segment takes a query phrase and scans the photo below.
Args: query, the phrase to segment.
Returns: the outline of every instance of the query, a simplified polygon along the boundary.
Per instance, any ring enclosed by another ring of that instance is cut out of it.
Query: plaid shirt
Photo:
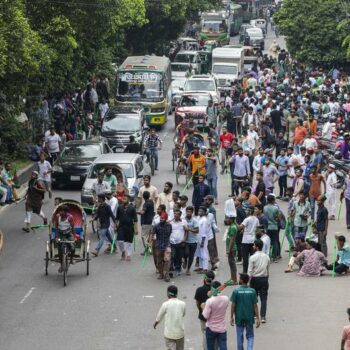
[[[157,148],[159,142],[160,143],[162,142],[157,134],[155,135],[148,135],[145,140],[145,144],[147,148]]]
[[[155,245],[157,249],[164,251],[166,250],[166,248],[170,246],[170,236],[172,232],[172,228],[171,224],[167,223],[164,224],[160,223],[154,227],[153,231],[156,236],[156,238]]]

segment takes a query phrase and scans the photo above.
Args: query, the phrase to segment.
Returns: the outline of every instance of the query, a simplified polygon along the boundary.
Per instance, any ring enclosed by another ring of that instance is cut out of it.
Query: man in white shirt
[[[242,250],[243,268],[243,272],[247,274],[248,268],[249,256],[254,253],[253,244],[254,246],[254,240],[256,229],[259,225],[259,219],[254,215],[254,208],[249,208],[247,211],[249,216],[244,219],[241,225],[237,225],[240,230],[244,230],[243,234],[242,243]]]
[[[268,255],[270,254],[271,241],[270,237],[266,234],[265,227],[263,226],[259,226],[257,229],[256,238],[261,240],[263,243],[263,245],[262,252]]]
[[[258,154],[254,157],[252,165],[254,171],[256,172],[261,171],[261,160],[264,154],[264,151],[262,147],[259,147],[258,152]]]
[[[172,191],[173,185],[171,182],[166,182],[164,186],[163,192],[159,194],[156,204],[156,208],[158,208],[159,205],[162,204],[166,206],[166,211],[169,212],[169,209],[170,211],[172,205],[173,199]]]
[[[118,205],[118,199],[114,196],[110,190],[106,190],[105,193],[106,198],[106,202],[111,208],[113,214],[115,218],[116,216]],[[109,229],[111,234],[111,237],[115,238],[115,224],[111,217],[110,219],[110,225]],[[113,248],[115,252],[117,251],[116,244]],[[107,252],[111,250],[111,245],[109,245],[109,249],[107,249]]]
[[[255,151],[254,150],[258,148],[259,137],[256,131],[255,130],[255,126],[252,122],[250,125],[249,123],[249,128],[247,132],[247,139],[248,145],[250,149],[251,153]]]
[[[316,139],[312,137],[310,133],[308,133],[302,145],[303,146],[307,149],[312,148],[313,148],[313,149],[317,147],[317,143]]]
[[[165,317],[164,335],[165,339],[166,349],[179,350],[184,350],[184,319],[186,311],[186,304],[182,301],[177,298],[178,290],[175,285],[170,285],[167,290],[168,301],[164,302],[161,307],[157,315],[156,320],[153,326],[155,330],[160,321]]]
[[[234,201],[234,200],[232,197],[225,201],[224,210],[225,216],[226,218],[231,217],[232,217],[236,218],[237,216],[236,209]]]
[[[326,195],[328,203],[327,207],[330,215],[329,220],[335,220],[336,206],[336,193],[337,177],[335,172],[335,168],[334,164],[330,164],[328,167],[328,175],[326,181]]]
[[[195,256],[199,258],[199,268],[193,271],[200,272],[206,272],[208,269],[208,261],[209,257],[208,246],[208,238],[209,234],[208,230],[207,213],[207,207],[200,207],[198,211],[198,228],[199,230],[198,235],[197,248],[195,254]]]
[[[61,143],[61,139],[59,135],[55,133],[55,129],[52,125],[52,127],[50,127],[50,132],[45,138],[45,145],[47,152],[49,155],[49,160],[52,166],[53,163],[57,158],[59,154],[60,150]]]
[[[112,191],[108,182],[103,181],[104,177],[104,175],[103,173],[99,173],[98,176],[97,180],[92,186],[92,193],[94,202],[97,202],[97,198],[99,194],[104,194],[109,191]]]
[[[38,179],[44,183],[47,191],[48,191],[50,200],[52,198],[51,183],[51,179],[52,167],[50,163],[45,159],[46,157],[44,153],[40,153],[40,159],[38,163],[37,162],[39,175]]]
[[[181,211],[177,209],[174,212],[174,219],[170,223],[172,227],[172,232],[170,236],[170,241],[172,253],[172,257],[173,257],[172,261],[174,265],[176,275],[179,276],[181,273],[182,259],[184,255],[185,241],[185,236],[187,229],[187,221],[181,218]]]
[[[250,278],[250,287],[255,289],[258,297],[260,297],[261,305],[260,312],[261,318],[261,322],[266,324],[266,318],[267,298],[269,285],[268,281],[270,260],[269,256],[262,251],[263,247],[263,243],[261,239],[254,240],[254,248],[255,252],[249,259],[248,274]]]

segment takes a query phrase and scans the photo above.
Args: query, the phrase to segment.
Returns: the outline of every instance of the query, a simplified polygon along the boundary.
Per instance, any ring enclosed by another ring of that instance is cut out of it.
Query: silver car
[[[143,175],[143,159],[141,155],[132,153],[112,153],[108,154],[102,155],[93,162],[89,168],[87,174],[81,193],[81,202],[84,207],[91,207],[93,204],[93,196],[92,192],[93,184],[96,183],[98,174],[106,169],[115,167],[122,170],[124,177],[124,181],[128,189],[131,200],[134,200],[137,196],[141,183]]]

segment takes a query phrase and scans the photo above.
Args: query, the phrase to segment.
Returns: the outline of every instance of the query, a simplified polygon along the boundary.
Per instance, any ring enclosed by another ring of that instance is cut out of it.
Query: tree
[[[278,26],[282,34],[286,36],[287,47],[293,58],[307,64],[329,67],[336,65],[342,65],[346,63],[346,50],[342,47],[342,43],[346,35],[346,30],[337,28],[338,24],[345,16],[345,12],[339,0],[285,0],[280,10],[274,16],[274,21]]]

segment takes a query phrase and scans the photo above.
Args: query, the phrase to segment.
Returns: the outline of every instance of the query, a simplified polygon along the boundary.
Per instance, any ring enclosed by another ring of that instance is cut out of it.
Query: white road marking
[[[36,287],[32,287],[26,294],[20,302],[20,304],[23,304],[27,298],[31,295],[35,288]]]
[[[154,298],[154,296],[150,295],[146,295],[148,296],[141,296],[144,298]]]

